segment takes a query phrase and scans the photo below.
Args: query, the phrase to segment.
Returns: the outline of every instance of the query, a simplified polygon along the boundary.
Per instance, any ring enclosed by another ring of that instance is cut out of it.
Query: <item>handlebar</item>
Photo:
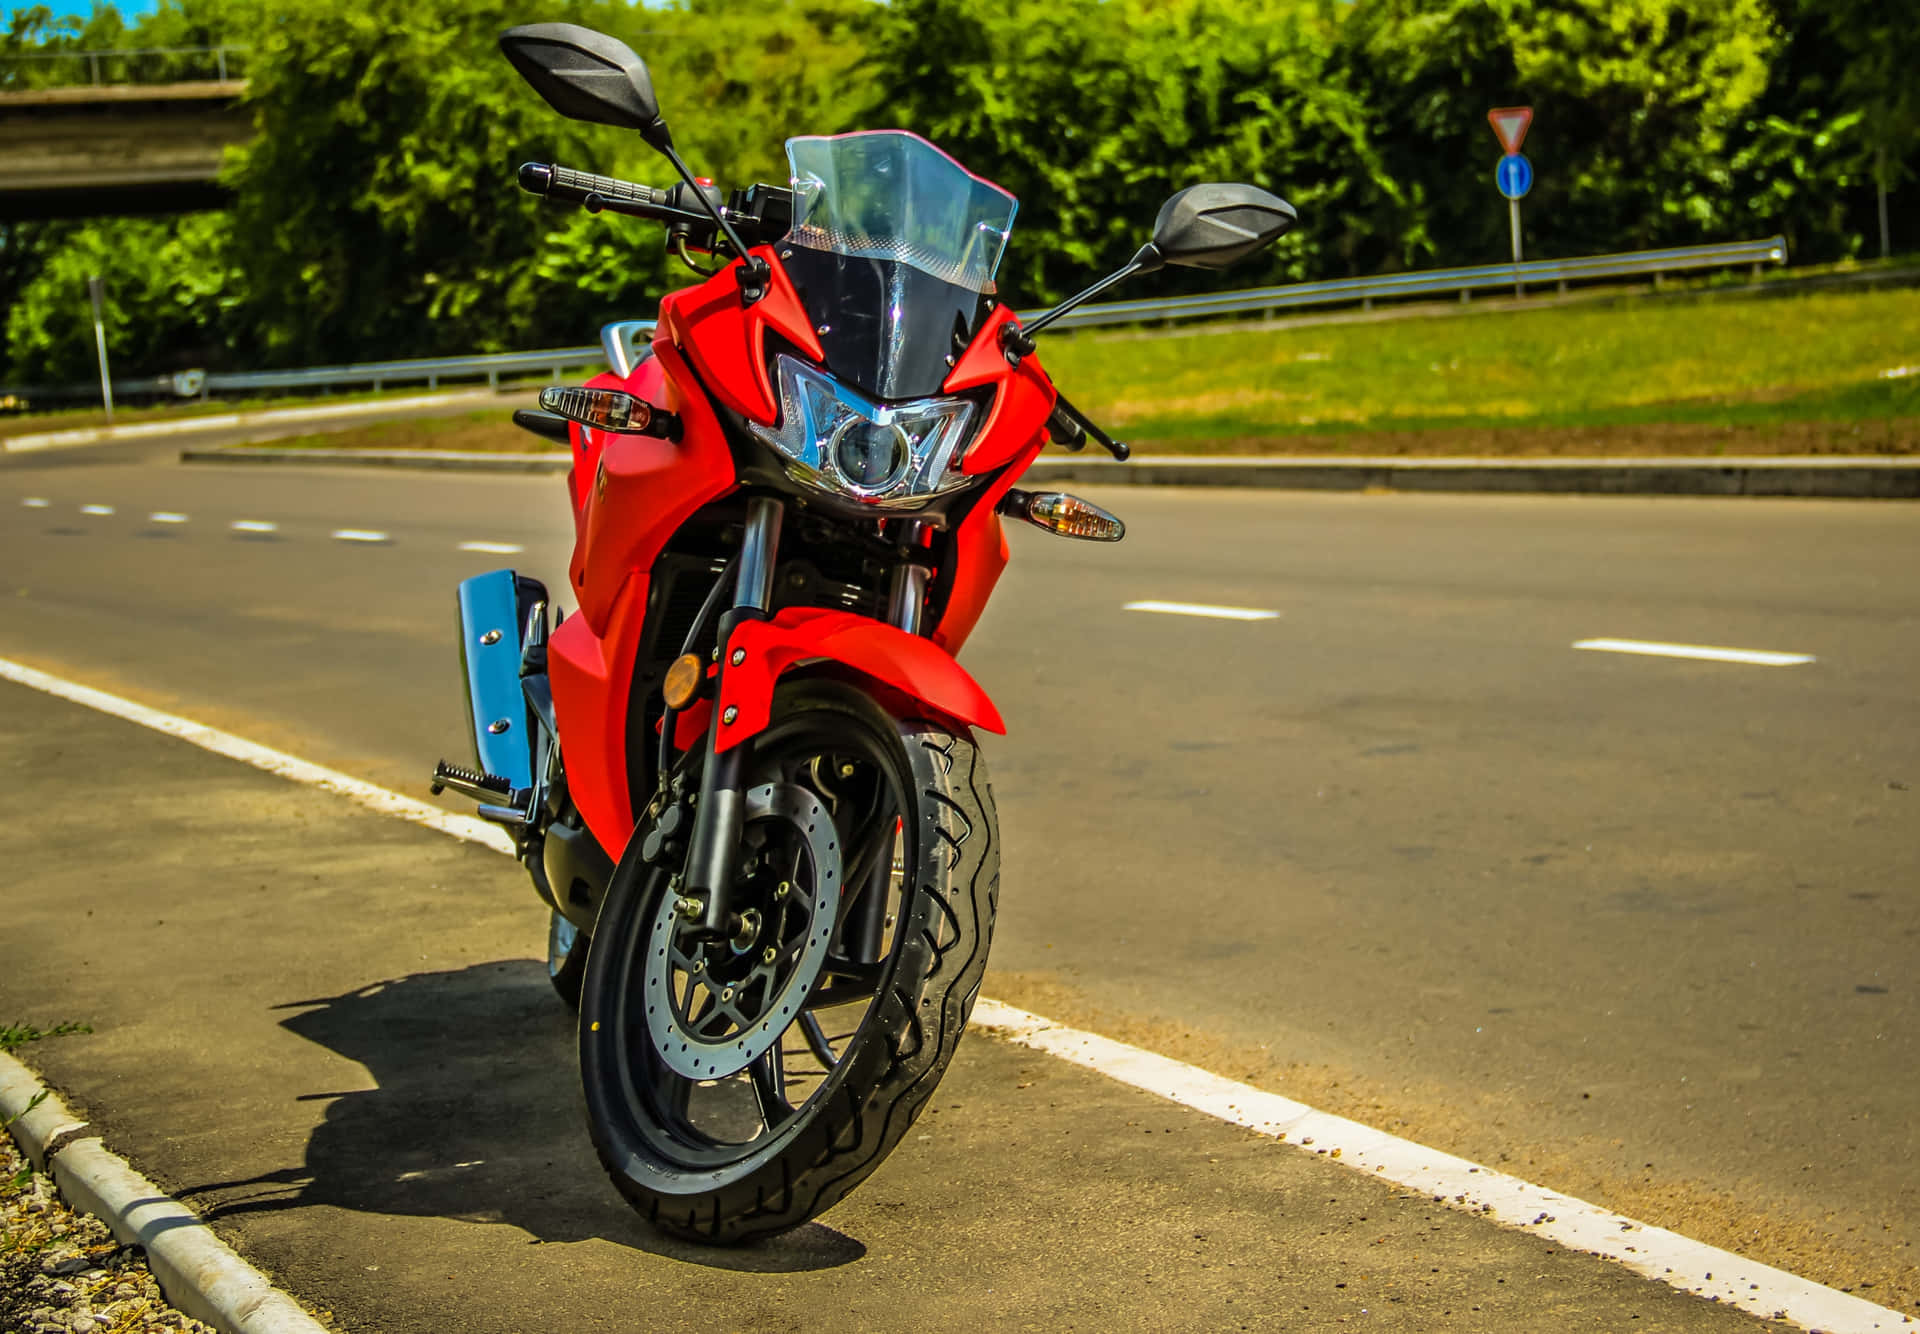
[[[668,204],[669,192],[636,183],[576,170],[555,164],[527,162],[518,169],[518,183],[523,190],[545,198],[581,205],[592,211],[606,210],[630,216],[710,227],[712,221],[704,214],[674,207]]]

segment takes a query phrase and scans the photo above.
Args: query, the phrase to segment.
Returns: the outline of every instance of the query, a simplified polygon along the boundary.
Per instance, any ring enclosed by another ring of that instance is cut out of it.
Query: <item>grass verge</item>
[[[1920,453],[1920,288],[1896,288],[1760,298],[1735,293],[1652,298],[1379,322],[1330,322],[1291,327],[1198,326],[1152,331],[1088,331],[1048,338],[1042,356],[1053,377],[1090,415],[1144,452],[1381,456],[1672,456]],[[432,420],[382,423],[279,442],[305,448],[535,453],[561,448],[512,426],[502,409]]]

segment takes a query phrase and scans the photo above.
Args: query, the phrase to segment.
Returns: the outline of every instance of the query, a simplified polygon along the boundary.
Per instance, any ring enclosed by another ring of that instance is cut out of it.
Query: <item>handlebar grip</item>
[[[667,192],[635,183],[568,168],[561,165],[529,162],[519,169],[518,178],[521,188],[531,193],[567,202],[583,203],[591,196],[597,196],[609,206],[625,205],[652,208],[665,205]]]

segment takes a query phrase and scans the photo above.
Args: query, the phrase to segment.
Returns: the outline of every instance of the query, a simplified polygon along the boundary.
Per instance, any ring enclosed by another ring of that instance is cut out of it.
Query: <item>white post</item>
[[[1885,148],[1881,147],[1877,153],[1877,169],[1875,174],[1878,199],[1878,217],[1881,245],[1881,256],[1884,260],[1890,257],[1890,241],[1887,200]]]
[[[88,279],[89,292],[93,314],[102,393],[107,423],[111,425],[113,418],[113,403],[103,319],[103,286],[100,277],[93,276]]]
[[[1516,297],[1524,297],[1523,286],[1518,266],[1522,263],[1522,246],[1519,204],[1517,198],[1509,198],[1509,207],[1513,262],[1515,266],[1515,285]]]

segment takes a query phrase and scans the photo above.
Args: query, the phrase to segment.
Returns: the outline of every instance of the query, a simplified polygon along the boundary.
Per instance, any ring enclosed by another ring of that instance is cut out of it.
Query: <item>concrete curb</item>
[[[328,467],[335,466],[508,473],[563,473],[572,467],[571,453],[560,451],[533,454],[465,453],[442,451],[375,451],[242,446],[182,450],[179,459],[184,463],[207,463]]]
[[[465,401],[496,401],[499,395],[492,390],[450,392],[340,404],[201,415],[172,420],[17,436],[0,441],[0,449],[14,453],[106,443],[120,443],[200,431],[235,429],[364,416]]]
[[[1426,459],[1391,457],[1336,457],[1138,456],[1124,465],[1107,459],[1042,459],[1022,479],[1028,484],[1077,483],[1092,485],[1193,486],[1329,491],[1786,497],[1861,499],[1920,499],[1920,457],[1832,457],[1828,456],[1520,459],[1477,457]],[[182,451],[182,462],[409,468],[473,472],[561,473],[572,466],[568,454],[500,454],[239,447]]]
[[[50,1172],[70,1207],[98,1216],[122,1244],[141,1246],[166,1298],[179,1310],[228,1334],[329,1334],[328,1330],[215,1236],[198,1216],[165,1193],[104,1146],[24,1064],[0,1051],[0,1117],[36,1169]]]

